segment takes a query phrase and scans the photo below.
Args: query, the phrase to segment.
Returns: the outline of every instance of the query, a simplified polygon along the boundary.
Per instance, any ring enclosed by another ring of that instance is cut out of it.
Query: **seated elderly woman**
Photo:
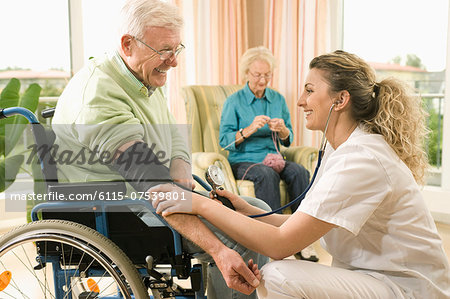
[[[268,87],[275,65],[275,58],[267,48],[260,46],[246,51],[240,60],[240,71],[242,76],[247,82],[244,88],[231,95],[226,101],[223,108],[220,125],[220,145],[229,151],[229,161],[236,179],[246,179],[254,182],[256,197],[265,201],[273,210],[280,207],[280,192],[279,183],[281,178],[287,183],[290,202],[304,191],[309,181],[309,172],[302,166],[290,161],[284,161],[279,152],[279,145],[289,146],[293,139],[293,134],[289,111],[284,98],[280,93]],[[292,205],[292,211],[296,210],[299,203]]]

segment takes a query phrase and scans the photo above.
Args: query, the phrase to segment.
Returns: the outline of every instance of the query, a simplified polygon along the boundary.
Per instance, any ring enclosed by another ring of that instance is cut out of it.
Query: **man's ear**
[[[123,52],[126,56],[131,56],[131,50],[133,37],[130,35],[126,34],[121,37],[121,48]]]

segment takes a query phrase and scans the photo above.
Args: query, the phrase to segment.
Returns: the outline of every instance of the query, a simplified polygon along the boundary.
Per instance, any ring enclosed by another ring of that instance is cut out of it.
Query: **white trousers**
[[[393,299],[406,298],[401,289],[389,280],[383,280],[383,274],[376,278],[371,275],[363,273],[306,261],[288,259],[268,263],[261,270],[262,276],[262,280],[260,285],[257,289],[258,298],[263,299],[269,298],[272,299],[332,299],[348,299],[352,298],[365,299]]]

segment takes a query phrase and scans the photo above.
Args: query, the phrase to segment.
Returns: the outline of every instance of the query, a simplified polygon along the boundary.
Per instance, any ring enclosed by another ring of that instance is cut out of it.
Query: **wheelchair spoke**
[[[81,279],[81,277],[76,275],[81,275],[81,273],[76,273],[79,272],[79,269],[85,254],[85,252],[83,252],[83,253],[78,264],[76,268],[78,269],[77,271],[76,269],[70,279],[70,286],[66,293],[66,294],[63,299],[67,298],[70,294],[74,286],[76,285],[78,279],[79,282]],[[73,248],[72,249],[73,251]],[[72,255],[71,256],[72,258]]]
[[[15,277],[14,273],[13,273],[10,284],[12,288],[22,295],[22,298],[27,298],[32,299],[24,293],[16,282],[14,278]],[[42,282],[37,278],[36,274],[31,271],[30,270],[22,261],[16,253],[15,252],[13,253],[16,258],[16,260],[20,261],[25,267],[36,279],[40,284],[39,284],[42,291],[43,291],[42,286]],[[0,263],[4,269],[8,269],[7,268],[1,260]],[[12,297],[15,298],[17,298],[9,294],[5,291],[2,291],[2,294],[7,294]],[[21,246],[22,248],[23,250],[23,246]]]
[[[0,237],[0,269],[4,268],[5,276],[0,298],[21,298],[25,299],[38,298],[54,299],[67,298],[77,298],[81,295],[85,298],[93,297],[112,298],[144,298],[148,297],[148,293],[140,275],[136,268],[125,254],[112,242],[97,232],[87,227],[71,222],[54,220],[31,222]],[[35,256],[37,263],[33,263]]]
[[[10,285],[21,294],[23,298],[29,298],[27,295],[22,292],[21,291],[17,284],[15,283],[14,276],[11,277]],[[5,291],[4,290],[0,293],[5,294],[13,298],[16,298]],[[6,270],[7,269],[3,263],[4,262],[0,261],[0,265]]]
[[[18,298],[14,296],[8,293],[9,292],[2,291],[2,295],[4,295],[8,296],[12,298]],[[30,298],[28,296],[26,298]],[[26,297],[22,297],[24,298]]]
[[[65,270],[66,265],[65,264],[65,256],[64,245],[63,243],[59,243],[61,244],[62,260],[63,265],[62,266]],[[67,276],[67,271],[64,270],[65,285],[67,286],[68,279]],[[70,263],[69,264],[70,266]]]
[[[67,293],[65,297],[64,298],[66,298],[66,296],[70,294],[70,292],[76,284],[77,282],[81,282],[81,272],[77,278],[76,280],[75,278],[75,283],[71,284],[70,288]],[[88,270],[95,261],[95,259],[92,259],[92,260],[86,268],[85,271],[88,272]],[[80,266],[85,254],[85,252],[83,252],[83,254],[81,258],[77,268],[80,268]],[[75,274],[71,277],[74,278],[76,273],[73,273]]]
[[[13,252],[13,254],[17,259],[25,268],[36,280],[42,292],[45,292],[45,296],[47,294],[48,284],[44,283],[47,281],[46,272],[44,269],[44,277],[45,282],[42,282],[41,280],[36,273],[35,269],[34,268],[30,262],[30,267],[27,266],[23,261],[17,254],[16,252]],[[27,256],[28,256],[24,247],[21,244],[21,247],[26,257]],[[39,260],[40,266],[43,266],[41,260]],[[51,294],[53,298],[55,298],[55,296]],[[17,289],[22,293],[18,287]],[[17,286],[16,282],[13,283]],[[42,267],[45,269],[47,267]]]

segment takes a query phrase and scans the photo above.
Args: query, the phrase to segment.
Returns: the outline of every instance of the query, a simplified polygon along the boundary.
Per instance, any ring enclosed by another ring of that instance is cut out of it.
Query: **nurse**
[[[329,124],[325,134],[328,144],[317,179],[294,215],[275,214],[255,220],[245,216],[263,212],[228,191],[218,191],[219,195],[230,198],[237,212],[208,199],[194,194],[191,201],[154,201],[154,205],[162,215],[181,212],[201,215],[228,235],[248,248],[275,259],[261,269],[262,280],[257,290],[258,298],[450,298],[450,267],[434,222],[423,200],[419,187],[424,181],[424,174],[428,164],[423,147],[426,130],[421,102],[406,85],[395,79],[386,79],[377,83],[373,69],[358,56],[342,51],[336,51],[313,59],[298,105],[304,109],[307,129],[324,131],[329,116]],[[323,246],[333,257],[332,267],[298,260],[284,259],[311,244],[320,238]],[[167,184],[154,187],[155,191],[176,191]]]

